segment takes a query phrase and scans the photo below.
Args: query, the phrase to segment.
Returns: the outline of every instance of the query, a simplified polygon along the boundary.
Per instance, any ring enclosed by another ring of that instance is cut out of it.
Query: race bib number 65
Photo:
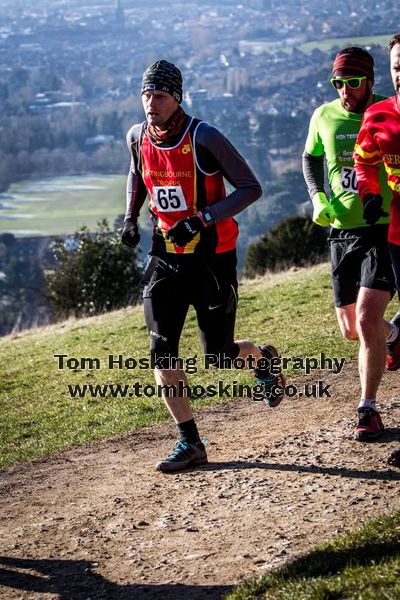
[[[187,204],[181,186],[153,186],[153,199],[155,206],[159,212],[173,212],[187,210]]]
[[[342,167],[341,172],[341,187],[343,191],[349,191],[347,192],[357,193],[357,182],[355,169],[350,167]]]

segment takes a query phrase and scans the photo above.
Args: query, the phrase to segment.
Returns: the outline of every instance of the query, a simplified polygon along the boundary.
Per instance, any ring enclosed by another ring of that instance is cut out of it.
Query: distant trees
[[[141,271],[138,266],[136,252],[120,243],[120,231],[111,231],[106,219],[98,222],[97,230],[92,234],[87,227],[79,228],[67,242],[60,239],[54,241],[52,249],[56,260],[55,268],[46,273],[48,296],[56,315],[60,318],[71,315],[80,316],[89,316],[118,308],[137,301],[141,285]]]
[[[266,271],[282,269],[291,266],[301,266],[322,261],[327,257],[327,246],[325,229],[315,225],[310,217],[295,216],[285,220],[265,235],[257,242],[249,246],[245,259],[244,270],[244,276],[251,277],[264,274]]]
[[[308,200],[308,195],[303,176],[300,169],[297,171],[286,171],[273,182],[265,182],[263,186],[263,197],[259,200],[251,205],[237,217],[240,224],[239,249],[242,250],[243,246],[247,247],[250,242],[255,242],[267,231],[276,226],[283,220],[289,216],[299,214],[301,205]]]
[[[43,267],[43,260],[45,252],[45,243],[34,242],[23,238],[16,239],[12,233],[2,233],[0,237],[0,335],[5,335],[11,332],[48,323],[50,319],[50,313],[44,293],[45,285]]]
[[[83,88],[69,80],[70,88],[65,87],[67,83],[48,74],[45,84],[36,78],[35,72],[21,69],[16,71],[12,79],[7,83],[0,81],[0,192],[6,190],[10,184],[32,177],[50,177],[56,175],[71,175],[93,172],[109,173],[126,172],[129,165],[129,156],[125,141],[126,132],[132,124],[143,118],[143,114],[140,98],[126,95],[119,97],[118,90],[112,98],[107,96],[106,89],[101,91],[93,87],[96,80],[89,74],[90,92],[98,101],[94,106],[84,105],[86,97],[77,95],[73,92],[84,94]],[[83,104],[70,107],[47,109],[43,108],[43,112],[35,112],[39,107],[32,108],[36,100],[36,94],[47,90],[68,92],[73,100],[79,100]],[[86,144],[87,139],[102,134],[113,135],[115,139],[114,143],[110,141],[95,149]]]
[[[80,316],[90,316],[137,302],[141,289],[141,270],[137,263],[137,252],[120,243],[120,217],[111,231],[106,220],[99,222],[96,230],[93,234],[85,227],[78,230],[71,238],[51,240],[44,238],[17,238],[11,233],[0,234],[0,337],[11,332],[48,324],[56,319],[62,319],[71,315]]]
[[[302,145],[307,134],[307,130],[309,121],[309,114],[305,114],[303,110],[296,114],[290,115],[284,113],[272,114],[257,114],[254,118],[257,124],[257,130],[254,135],[256,143],[267,149],[272,148],[278,152],[284,154],[285,150],[292,147],[296,149]]]

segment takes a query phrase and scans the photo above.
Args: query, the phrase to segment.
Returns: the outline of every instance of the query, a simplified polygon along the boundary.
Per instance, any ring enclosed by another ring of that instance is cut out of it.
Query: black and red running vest
[[[192,117],[183,133],[179,142],[173,147],[162,147],[153,145],[146,132],[144,122],[139,140],[139,169],[150,196],[149,208],[157,224],[158,238],[162,239],[163,251],[177,254],[208,253],[222,253],[235,249],[239,226],[233,218],[228,218],[203,230],[190,242],[184,247],[178,247],[165,238],[166,231],[177,222],[191,216],[226,197],[226,193],[222,173],[218,171],[211,173],[204,172],[199,165],[196,154],[196,133],[202,122]]]

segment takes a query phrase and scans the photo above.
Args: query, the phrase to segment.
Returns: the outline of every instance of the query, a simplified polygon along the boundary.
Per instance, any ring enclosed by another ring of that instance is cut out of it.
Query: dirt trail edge
[[[163,598],[168,599],[222,598],[238,582],[276,567],[320,542],[359,525],[368,518],[393,511],[400,506],[400,471],[386,466],[387,455],[400,444],[400,373],[386,373],[379,393],[383,419],[387,429],[384,438],[373,444],[362,444],[352,440],[355,409],[359,395],[356,363],[347,363],[339,376],[313,373],[312,382],[319,378],[331,385],[332,399],[287,399],[275,410],[249,400],[238,400],[200,411],[197,416],[200,430],[208,439],[209,464],[200,469],[174,475],[164,475],[154,470],[154,463],[168,453],[175,440],[174,426],[169,423],[58,454],[47,459],[4,470],[0,474],[0,597],[8,600],[32,598],[79,600]],[[308,380],[302,377],[294,382],[299,385]]]

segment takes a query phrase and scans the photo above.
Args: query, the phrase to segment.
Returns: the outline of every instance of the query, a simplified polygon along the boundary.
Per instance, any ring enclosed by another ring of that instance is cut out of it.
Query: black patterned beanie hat
[[[156,62],[146,69],[143,75],[141,93],[149,91],[161,91],[166,92],[173,96],[180,104],[182,100],[182,75],[180,70],[173,64],[165,60],[156,61]]]

